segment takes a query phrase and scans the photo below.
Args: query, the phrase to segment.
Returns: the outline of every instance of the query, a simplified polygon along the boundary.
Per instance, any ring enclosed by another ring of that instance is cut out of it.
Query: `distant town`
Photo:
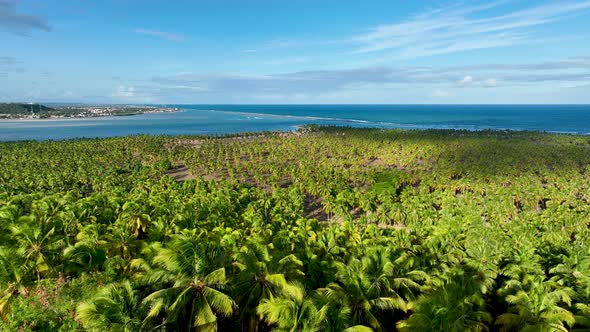
[[[130,105],[53,105],[49,106],[31,103],[0,103],[0,119],[55,119],[78,118],[104,117],[107,116],[129,116],[150,113],[155,113],[176,112],[180,109],[175,108],[160,106]]]

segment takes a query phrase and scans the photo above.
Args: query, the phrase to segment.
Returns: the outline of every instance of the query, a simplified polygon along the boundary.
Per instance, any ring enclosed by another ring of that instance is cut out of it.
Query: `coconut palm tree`
[[[5,320],[10,312],[12,302],[18,294],[23,295],[27,295],[29,292],[30,281],[29,276],[30,268],[28,263],[23,264],[23,257],[19,255],[15,249],[10,248],[0,247],[0,319]]]
[[[336,271],[336,282],[328,284],[326,288],[317,290],[330,301],[350,312],[350,325],[362,325],[370,327],[377,331],[384,331],[388,329],[379,319],[380,312],[387,312],[391,313],[396,310],[407,311],[407,303],[399,294],[395,293],[390,279],[392,266],[390,262],[382,265],[379,269],[371,271],[372,267],[371,261],[366,258],[361,260],[353,258],[346,264],[339,262],[335,263]]]
[[[577,308],[577,312],[575,316],[574,316],[576,324],[572,330],[572,331],[583,332],[590,332],[590,305],[583,303],[578,303],[574,306]]]
[[[132,332],[144,330],[141,303],[129,281],[124,281],[118,284],[111,284],[100,289],[97,295],[87,302],[80,304],[77,308],[77,316],[86,330],[91,331],[98,331]]]
[[[118,218],[119,221],[127,225],[127,228],[134,234],[137,239],[142,239],[146,236],[148,228],[151,224],[151,216],[143,211],[143,207],[136,201],[128,201],[123,205],[121,214]]]
[[[447,331],[451,332],[470,331],[488,331],[487,325],[491,320],[491,315],[485,311],[485,302],[480,292],[481,286],[476,273],[472,275],[462,270],[454,270],[449,272],[441,287],[431,287],[411,305],[412,314],[408,319],[398,322],[397,326],[400,331]]]
[[[285,293],[281,296],[264,299],[256,309],[257,312],[267,323],[273,327],[273,331],[282,332],[310,332],[323,331],[325,328],[325,322],[328,309],[328,305],[324,305],[320,307],[310,298],[305,296],[305,292],[301,286],[292,285],[290,292]]]
[[[590,251],[587,247],[573,252],[568,255],[560,255],[560,263],[551,268],[549,272],[554,275],[551,280],[561,286],[573,287],[575,291],[579,289],[583,292],[584,289],[588,289],[590,294]],[[577,298],[577,293],[574,297]],[[590,301],[590,298],[585,299]]]
[[[41,278],[41,274],[50,271],[51,256],[60,246],[63,241],[59,240],[53,236],[55,232],[55,227],[47,230],[44,224],[39,224],[27,217],[21,217],[22,221],[17,225],[11,227],[12,236],[17,240],[18,248],[18,253],[28,262],[32,264],[36,273],[38,282]]]
[[[570,327],[574,326],[575,320],[574,315],[565,308],[571,306],[571,298],[574,293],[572,289],[565,287],[558,287],[553,283],[549,281],[544,281],[542,277],[536,277],[527,290],[520,290],[516,294],[507,296],[506,301],[511,305],[509,309],[510,311],[499,316],[496,321],[496,325],[500,325],[503,331],[510,331],[514,330],[527,331],[567,331],[566,325]]]
[[[256,309],[261,302],[266,299],[272,299],[280,294],[293,292],[294,287],[287,282],[284,273],[277,272],[281,267],[280,262],[273,261],[267,246],[255,240],[251,240],[236,253],[233,256],[234,261],[232,265],[237,269],[236,276],[234,282],[234,293],[241,312],[240,319],[242,322],[247,324],[247,330],[252,331],[257,331],[258,320]]]
[[[227,294],[228,284],[220,256],[221,249],[193,230],[187,231],[173,237],[166,248],[159,248],[153,262],[159,268],[152,272],[149,278],[154,286],[163,288],[149,295],[144,301],[149,304],[151,308],[148,314],[148,318],[153,318],[159,316],[161,312],[165,311],[166,323],[178,330],[185,331],[192,329],[207,331],[216,331],[218,315],[228,317],[236,311],[236,305],[233,299]]]
[[[65,261],[65,268],[69,271],[75,272],[86,271],[93,271],[102,270],[107,257],[104,249],[99,246],[95,242],[88,240],[75,242],[75,245],[67,247],[62,254]]]

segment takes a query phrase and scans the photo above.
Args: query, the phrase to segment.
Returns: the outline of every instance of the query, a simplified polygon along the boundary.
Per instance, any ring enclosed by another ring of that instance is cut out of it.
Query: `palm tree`
[[[98,331],[133,332],[143,330],[141,313],[142,313],[141,303],[131,285],[129,281],[125,281],[118,284],[111,284],[99,290],[98,294],[89,301],[81,304],[77,308],[77,316],[86,330],[91,331]]]
[[[192,230],[173,237],[170,242],[169,247],[159,249],[153,263],[160,268],[153,271],[150,278],[153,284],[161,284],[164,288],[153,293],[144,300],[151,305],[148,318],[157,317],[164,309],[166,313],[165,323],[175,323],[175,329],[188,331],[192,328],[205,331],[215,331],[217,327],[217,315],[228,317],[236,310],[236,304],[225,292],[228,286],[224,267],[220,267],[220,249]]]
[[[6,319],[10,311],[10,306],[12,302],[17,294],[25,295],[29,293],[28,287],[29,285],[29,278],[28,274],[30,270],[28,264],[23,264],[23,258],[18,254],[16,250],[9,248],[0,247],[0,319]]]
[[[500,315],[496,321],[496,325],[501,325],[503,331],[519,330],[524,331],[567,331],[564,323],[571,327],[575,322],[574,315],[559,305],[564,304],[571,307],[571,297],[574,293],[570,288],[564,287],[557,287],[551,282],[545,282],[542,277],[536,277],[531,282],[528,290],[519,290],[516,294],[507,296],[506,301],[511,305],[510,312]]]
[[[76,243],[72,246],[66,248],[63,253],[63,259],[67,262],[66,269],[76,272],[83,271],[102,270],[107,257],[103,249],[95,243],[89,240],[84,240]]]
[[[491,320],[490,314],[484,310],[485,304],[480,292],[481,286],[476,273],[471,275],[462,270],[451,271],[442,286],[429,289],[410,306],[413,313],[408,319],[398,322],[397,326],[400,331],[447,331],[451,332],[470,331],[488,331],[487,325]]]
[[[303,288],[299,286],[292,285],[291,291],[279,297],[274,297],[263,300],[257,308],[257,313],[269,324],[274,326],[273,331],[282,332],[312,332],[324,330],[326,317],[328,309],[328,304],[318,307],[311,298],[306,297]]]
[[[148,227],[151,225],[151,218],[149,214],[143,213],[143,209],[141,205],[134,201],[128,201],[123,205],[121,214],[118,218],[122,223],[126,224],[128,229],[134,234],[137,239],[142,239],[146,236]]]
[[[238,252],[233,255],[234,259],[233,266],[238,269],[236,279],[234,284],[236,297],[238,304],[241,309],[241,321],[248,324],[248,328],[251,332],[257,330],[258,318],[255,311],[260,302],[266,299],[271,299],[282,293],[289,293],[293,291],[293,287],[289,285],[283,273],[276,273],[277,268],[280,268],[280,262],[272,263],[272,258],[268,251],[268,247],[256,241],[249,241],[249,243]]]
[[[0,208],[0,239],[1,243],[8,243],[11,239],[9,226],[15,224],[17,221],[21,212],[19,207],[15,205],[6,204]]]
[[[394,290],[390,279],[392,266],[391,263],[382,265],[380,269],[371,271],[372,267],[371,261],[366,258],[361,260],[354,258],[346,264],[339,262],[335,263],[336,271],[336,282],[331,283],[325,288],[319,290],[320,294],[324,295],[330,302],[340,306],[344,310],[350,313],[350,325],[364,325],[372,328],[378,331],[385,331],[388,327],[384,326],[379,317],[379,313],[384,312],[392,312],[396,309],[407,310],[407,302],[398,294]]]
[[[41,274],[50,270],[49,259],[52,253],[59,245],[62,241],[54,239],[55,228],[46,231],[44,225],[33,222],[28,218],[24,217],[20,219],[27,219],[18,225],[11,227],[12,234],[18,243],[18,253],[27,260],[25,261],[32,263],[36,272],[38,282],[41,278]]]
[[[428,279],[428,275],[424,271],[411,269],[410,262],[406,261],[406,256],[399,256],[394,262],[392,259],[394,252],[390,247],[375,246],[365,249],[363,257],[368,260],[369,274],[376,275],[382,274],[387,277],[389,283],[390,291],[396,297],[402,298],[407,302],[411,301],[415,299],[415,294],[420,290],[421,286],[419,283]]]
[[[109,232],[106,237],[106,248],[108,253],[113,256],[117,255],[127,260],[134,256],[135,254],[141,246],[142,241],[137,239],[135,235],[130,233],[125,230],[125,226],[119,223],[115,223],[109,226]]]
[[[572,329],[572,331],[583,332],[589,332],[590,330],[590,304],[578,303],[576,305],[577,310],[578,310],[576,315],[575,316],[575,320],[576,326],[582,327],[584,328],[576,328]]]
[[[586,248],[569,253],[569,255],[561,255],[560,262],[548,271],[554,275],[550,280],[561,286],[571,287],[577,290],[583,291],[584,289],[588,289],[590,294],[590,251],[588,248]],[[585,300],[590,300],[589,298]]]

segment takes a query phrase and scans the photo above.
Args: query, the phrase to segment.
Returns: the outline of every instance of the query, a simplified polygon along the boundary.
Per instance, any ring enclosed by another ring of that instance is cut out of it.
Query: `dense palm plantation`
[[[0,331],[422,331],[557,331],[590,330],[590,138],[582,136],[522,132],[412,131],[307,126],[296,133],[262,133],[217,137],[168,137],[136,136],[106,139],[60,141],[0,143]]]

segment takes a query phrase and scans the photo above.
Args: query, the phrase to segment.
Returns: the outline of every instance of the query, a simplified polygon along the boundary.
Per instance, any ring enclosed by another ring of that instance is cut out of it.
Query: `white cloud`
[[[120,98],[130,98],[135,97],[135,92],[136,90],[134,86],[118,86],[113,94],[111,94],[111,97]]]
[[[497,83],[496,79],[491,78],[484,81],[483,84],[486,87],[497,87]]]
[[[472,77],[473,76],[467,75],[460,81],[458,85],[461,87],[467,88],[471,88],[484,87],[489,88],[496,87],[497,85],[497,80],[493,78],[489,78],[484,80],[477,80]]]
[[[474,82],[472,81],[474,80],[472,76],[468,75],[464,77],[459,83],[461,86],[465,86],[469,85]]]

